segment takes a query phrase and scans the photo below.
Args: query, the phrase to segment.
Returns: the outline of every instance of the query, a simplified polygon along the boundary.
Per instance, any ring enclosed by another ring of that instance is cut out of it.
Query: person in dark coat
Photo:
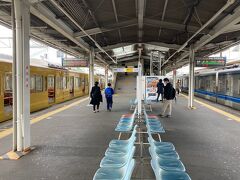
[[[158,92],[157,101],[156,99],[157,103],[160,95],[161,93],[161,101],[163,101],[163,97],[164,85],[162,81],[162,80],[161,78],[157,84],[157,94]]]
[[[95,81],[95,85],[92,87],[90,94],[91,99],[90,104],[94,105],[93,106],[93,111],[94,113],[99,112],[100,101],[101,103],[102,101],[102,96],[100,88],[98,85],[100,83],[96,82]],[[96,109],[97,107],[97,111]]]
[[[172,85],[169,81],[169,79],[168,78],[164,78],[164,84],[165,82],[164,91],[164,99],[162,111],[160,115],[161,117],[165,117],[165,113],[167,114],[166,117],[171,117],[172,113],[172,102],[175,97],[175,90]]]

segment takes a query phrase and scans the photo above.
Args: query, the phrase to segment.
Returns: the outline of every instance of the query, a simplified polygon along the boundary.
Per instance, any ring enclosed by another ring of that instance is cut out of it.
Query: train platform
[[[102,105],[99,113],[93,113],[91,108],[88,104],[88,98],[76,99],[33,114],[32,121],[36,122],[32,126],[31,131],[33,145],[36,149],[29,154],[16,161],[6,160],[0,160],[0,167],[0,178],[1,180],[16,179],[78,179],[87,180],[92,178],[99,165],[110,140],[118,137],[118,133],[114,131],[121,115],[129,112],[129,99],[133,97],[133,94],[119,94],[114,97],[114,107],[112,112],[106,111],[105,104]],[[161,122],[167,132],[161,136],[163,141],[168,141],[174,144],[188,172],[192,179],[217,179],[219,180],[236,179],[240,176],[239,165],[240,132],[237,130],[240,128],[239,119],[230,119],[227,114],[223,115],[205,106],[205,104],[212,107],[215,105],[204,101],[204,105],[195,102],[196,110],[189,110],[186,105],[188,100],[181,94],[177,99],[173,106],[173,114],[171,118],[161,118]],[[138,162],[133,173],[132,179],[155,179],[154,175],[148,160],[144,160],[144,164]],[[11,146],[11,136],[4,134],[8,129],[6,123],[0,126],[5,126],[5,130],[1,129],[0,134],[1,154],[7,152]],[[150,114],[158,114],[161,107],[161,102],[152,105],[154,111]],[[147,145],[144,149],[147,157]]]

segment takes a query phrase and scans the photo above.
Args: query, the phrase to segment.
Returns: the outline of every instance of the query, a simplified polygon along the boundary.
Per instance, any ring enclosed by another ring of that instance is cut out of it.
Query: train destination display
[[[226,62],[226,57],[196,57],[195,60],[195,66],[198,67],[218,67],[225,66]]]

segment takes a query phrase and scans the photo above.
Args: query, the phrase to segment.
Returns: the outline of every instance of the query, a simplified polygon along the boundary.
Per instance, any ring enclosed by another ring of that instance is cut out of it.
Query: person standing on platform
[[[176,84],[176,89],[178,96],[180,92],[180,80],[178,80]]]
[[[170,83],[168,78],[164,78],[164,80],[163,80],[165,85],[164,88],[164,99],[162,111],[160,115],[162,117],[171,117],[172,113],[172,102],[175,97],[175,93],[176,93],[174,88],[173,87],[171,83]]]
[[[161,78],[157,84],[157,92],[158,94],[156,102],[157,101],[158,102],[160,94],[161,96],[161,101],[163,101],[163,97],[164,85],[162,82],[162,80]]]
[[[93,111],[94,113],[99,112],[100,101],[101,103],[102,101],[102,96],[101,91],[99,85],[98,87],[99,83],[97,82],[95,82],[95,84],[92,88],[90,94],[91,99],[90,104],[94,105],[93,106]]]
[[[112,87],[111,88],[111,83],[108,83],[108,86],[105,90],[105,94],[107,105],[107,110],[110,111],[111,111],[113,102],[113,97],[112,99],[114,92],[114,91]]]

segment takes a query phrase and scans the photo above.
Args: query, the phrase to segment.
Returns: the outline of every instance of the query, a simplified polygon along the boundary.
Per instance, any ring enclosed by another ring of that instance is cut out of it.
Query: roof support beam
[[[167,48],[171,49],[175,49],[176,50],[180,48],[182,46],[177,44],[172,44],[157,42],[148,42],[143,44],[148,44],[158,46]],[[188,51],[188,49],[184,48],[183,51]]]
[[[63,14],[67,16],[69,20],[71,20],[74,24],[75,25],[84,33],[86,34],[88,38],[92,41],[99,50],[101,50],[101,52],[105,53],[108,57],[109,58],[115,63],[117,63],[107,52],[103,50],[101,46],[88,34],[85,31],[82,27],[77,21],[76,23],[76,20],[62,8],[55,0],[50,0],[52,4],[56,6]]]
[[[133,45],[133,43],[119,43],[117,44],[111,45],[103,47],[102,47],[105,51],[109,51],[113,49],[122,47],[130,45]],[[95,50],[96,53],[101,52],[100,50],[96,49]]]
[[[138,0],[137,3],[138,1],[137,5],[138,13],[138,39],[140,43],[142,41],[143,31],[143,21],[145,6],[145,0]]]
[[[165,17],[166,9],[168,4],[168,0],[165,0],[165,2],[163,12],[162,14],[161,21],[163,21]],[[162,31],[161,27],[160,27],[158,35],[158,39],[159,39],[161,34],[161,29]]]
[[[56,19],[54,14],[43,5],[41,4],[36,5],[38,6],[31,6],[30,8],[30,12],[37,17],[46,23],[60,33],[73,42],[85,50],[85,51],[90,52],[89,47],[83,40],[77,40],[73,35],[73,31],[69,28],[59,19],[58,20]]]
[[[227,30],[223,33],[229,33],[233,32],[240,31],[240,24],[236,24],[238,25],[235,25],[231,27]]]
[[[151,26],[165,28],[163,29],[168,29],[185,31],[185,25],[181,24],[174,23],[170,22],[162,21],[152,19],[144,18],[144,24]],[[188,26],[189,33],[190,32],[194,33],[201,27],[192,26]],[[206,33],[206,31],[201,32],[204,33]]]
[[[240,7],[238,6],[234,11],[232,14],[230,14],[223,19],[213,27],[213,29],[208,33],[210,34],[204,35],[204,36],[200,38],[200,40],[195,43],[194,46],[194,50],[196,51],[205,45],[218,36],[222,34],[232,27],[240,22]],[[184,52],[177,60],[178,63],[189,56],[189,52]]]
[[[106,32],[120,29],[121,28],[129,27],[137,25],[137,19],[131,19],[133,20],[129,20],[121,22],[120,22],[113,24],[100,28],[96,28],[85,30],[89,35],[93,35]],[[73,35],[78,38],[85,37],[86,35],[82,32],[77,32]]]
[[[119,59],[116,61],[121,62],[133,60],[138,60],[139,59],[139,55],[134,55],[136,56],[132,56],[124,58]],[[151,58],[148,56],[143,56],[145,55],[141,56],[142,59],[147,59],[148,60]]]
[[[115,0],[112,0],[113,9],[115,17],[116,22],[118,23],[118,17],[115,3]],[[118,29],[118,30],[120,41],[122,41],[122,39],[120,29]]]

